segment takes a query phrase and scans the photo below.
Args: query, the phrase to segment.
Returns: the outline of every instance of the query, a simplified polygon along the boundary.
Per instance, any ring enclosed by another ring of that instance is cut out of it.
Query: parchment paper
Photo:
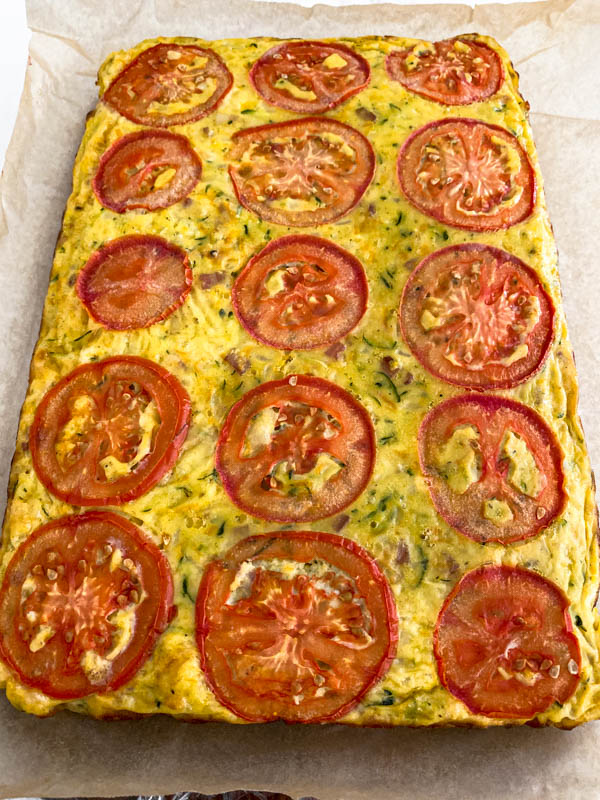
[[[595,413],[600,395],[600,292],[598,180],[600,173],[600,82],[598,78],[599,0],[552,0],[524,5],[399,7],[394,5],[310,8],[239,0],[27,0],[28,17],[33,33],[24,94],[0,186],[0,341],[4,343],[4,356],[0,361],[0,490],[4,490],[55,243],[70,185],[73,159],[83,132],[85,114],[96,103],[95,73],[105,54],[156,34],[212,37],[262,35],[320,37],[327,35],[401,34],[434,39],[474,30],[495,36],[507,49],[522,77],[522,90],[532,107],[532,120],[558,245],[566,308],[581,381],[581,410],[594,466],[600,467],[600,417]],[[425,798],[563,798],[592,800],[600,796],[600,724],[589,724],[570,733],[553,730],[509,729],[491,731],[347,729],[340,726],[318,727],[188,725],[161,718],[111,724],[64,714],[44,721],[15,711],[2,697],[0,704],[0,796],[38,796],[162,794],[189,789],[209,793],[242,787],[317,796],[322,800]]]

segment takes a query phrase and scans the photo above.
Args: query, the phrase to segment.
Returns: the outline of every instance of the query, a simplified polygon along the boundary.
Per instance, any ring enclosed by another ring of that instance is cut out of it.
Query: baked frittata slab
[[[597,519],[593,480],[577,409],[577,381],[560,296],[556,249],[544,201],[543,183],[516,73],[501,46],[488,37],[471,34],[435,44],[390,36],[321,41],[157,39],[109,56],[99,71],[100,102],[87,121],[55,257],[12,466],[1,553],[0,680],[12,704],[30,713],[47,716],[62,708],[103,718],[163,713],[189,720],[339,722],[358,725],[493,725],[531,723],[569,728],[599,716]]]

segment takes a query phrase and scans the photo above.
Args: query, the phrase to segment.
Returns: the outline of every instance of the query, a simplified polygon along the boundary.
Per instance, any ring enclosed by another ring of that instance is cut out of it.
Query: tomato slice
[[[500,58],[494,50],[483,43],[461,38],[454,38],[432,43],[421,42],[413,47],[390,53],[386,60],[386,69],[391,79],[397,81],[414,93],[447,106],[464,105],[484,100],[497,92],[502,84],[504,76]]]
[[[48,490],[64,501],[78,506],[120,504],[136,499],[148,491],[173,467],[188,432],[191,405],[187,393],[173,375],[153,361],[133,356],[115,356],[104,360],[81,365],[59,381],[44,397],[37,408],[30,434],[30,446],[34,467],[39,479]]]
[[[426,257],[413,271],[404,288],[399,314],[403,337],[413,353],[425,368],[444,381],[474,389],[509,388],[531,377],[543,365],[553,339],[554,307],[535,272],[516,257],[500,249],[480,244],[468,243],[439,250]]]
[[[361,90],[369,83],[370,69],[367,61],[347,46],[316,41],[293,41],[276,45],[257,60],[250,71],[250,78],[256,90],[266,102],[293,112],[318,114],[333,108]]]
[[[424,417],[418,436],[420,464],[435,508],[448,523],[469,538],[482,542],[494,541],[506,544],[534,536],[549,525],[561,512],[566,501],[561,451],[553,433],[541,416],[521,403],[500,396],[458,395],[437,405]]]
[[[284,379],[263,383],[244,395],[231,409],[220,434],[216,450],[216,467],[226,491],[236,505],[255,517],[282,522],[305,522],[320,519],[337,513],[349,505],[362,493],[371,476],[375,455],[375,442],[373,425],[367,412],[357,400],[337,385],[320,378],[304,375],[293,375]]]
[[[314,236],[292,235],[272,241],[249,261],[236,280],[232,290],[232,300],[235,313],[243,327],[257,340],[270,346],[286,350],[324,348],[345,336],[356,326],[365,313],[368,295],[368,284],[362,265],[355,257],[332,242]]]
[[[434,633],[434,651],[441,683],[474,713],[490,717],[527,719],[544,711],[554,702],[564,703],[574,692],[580,679],[581,656],[577,639],[572,630],[568,600],[559,587],[537,573],[518,567],[491,565],[473,570],[464,575],[447,598],[439,614]]]
[[[467,118],[455,118],[435,121],[415,131],[404,143],[398,158],[398,176],[403,191],[407,198],[417,209],[445,224],[476,232],[508,228],[524,220],[532,213],[535,201],[536,187],[534,171],[527,155],[515,137],[503,128]]]
[[[222,59],[212,50],[190,45],[161,43],[144,51],[122,70],[103,95],[103,100],[128,119],[138,124],[159,127],[187,124],[201,119],[214,111],[232,87],[233,78]]]
[[[133,234],[113,240],[94,252],[78,275],[76,289],[78,295],[91,317],[110,330],[127,330],[147,327],[166,318],[183,303],[192,286],[192,273],[185,251],[158,236],[140,235]]]
[[[117,140],[103,155],[92,184],[95,195],[102,205],[118,213],[123,213],[131,209],[160,210],[179,202],[189,195],[200,179],[202,170],[201,161],[185,137],[166,131],[144,130],[129,134]]]
[[[202,668],[213,691],[221,703],[245,720],[262,723],[280,718],[288,722],[326,722],[346,715],[387,671],[395,655],[398,636],[395,600],[386,579],[374,559],[357,543],[335,535],[311,531],[293,531],[254,536],[240,541],[222,559],[211,562],[205,571],[198,594],[196,610],[196,633]]]
[[[7,567],[0,593],[0,655],[23,683],[57,699],[73,699],[114,690],[131,680],[150,654],[156,639],[166,628],[174,613],[172,577],[167,559],[151,540],[136,526],[121,516],[103,511],[91,511],[51,521],[34,531],[20,546]]]
[[[374,152],[368,140],[355,129],[334,119],[316,117],[266,125],[239,131],[234,134],[229,171],[239,202],[262,219],[282,225],[304,227],[329,223],[347,214],[359,201],[373,177],[375,162]]]

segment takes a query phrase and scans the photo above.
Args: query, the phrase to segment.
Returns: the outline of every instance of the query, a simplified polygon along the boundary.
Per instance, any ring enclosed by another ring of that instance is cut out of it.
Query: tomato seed
[[[558,678],[560,673],[560,664],[559,666],[558,664],[551,667],[548,672],[549,676],[554,679]]]
[[[579,671],[579,668],[577,664],[574,659],[570,659],[567,665],[568,670],[570,674],[575,675],[577,675]]]

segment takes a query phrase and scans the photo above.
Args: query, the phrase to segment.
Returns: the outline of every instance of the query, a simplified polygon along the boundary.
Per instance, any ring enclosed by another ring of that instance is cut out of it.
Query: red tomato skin
[[[92,181],[92,188],[99,203],[103,206],[117,213],[122,214],[129,210],[142,209],[149,211],[161,210],[179,202],[191,193],[200,179],[202,172],[202,162],[185,136],[168,131],[156,131],[152,129],[145,129],[128,134],[118,139],[103,153],[96,172]],[[184,191],[176,193],[175,199],[168,199],[150,204],[144,201],[143,197],[138,199],[130,198],[123,202],[115,201],[106,196],[103,185],[104,174],[112,158],[125,146],[134,141],[142,141],[155,137],[159,137],[177,144],[184,149],[189,160],[193,174],[185,182]]]
[[[369,154],[369,168],[366,177],[356,188],[354,201],[348,207],[344,207],[339,212],[331,216],[323,217],[325,209],[313,213],[315,217],[309,222],[297,222],[276,218],[270,214],[264,214],[261,218],[275,223],[291,227],[305,227],[314,225],[327,224],[333,222],[350,213],[360,201],[373,178],[375,170],[375,156],[372,146],[366,137],[357,130],[346,124],[330,118],[316,117],[306,117],[301,119],[263,125],[254,128],[237,131],[231,139],[235,142],[249,131],[260,133],[269,129],[274,131],[288,127],[295,124],[304,125],[314,123],[318,125],[324,121],[333,124],[337,128],[343,128],[352,131],[352,135],[357,135],[367,145]],[[228,169],[231,182],[238,202],[247,209],[260,216],[258,212],[247,202],[242,190],[242,185],[236,181],[234,166],[229,165]]]
[[[215,454],[215,466],[227,495],[236,506],[252,516],[268,521],[285,523],[292,522],[309,522],[328,517],[340,512],[358,498],[365,489],[371,479],[375,464],[376,440],[373,424],[367,412],[361,404],[339,386],[323,379],[307,375],[292,375],[280,380],[270,381],[259,385],[248,392],[230,408],[218,439]],[[233,479],[228,476],[228,471],[224,461],[224,449],[236,420],[236,412],[243,408],[246,403],[264,392],[288,385],[290,378],[295,378],[304,385],[320,388],[325,386],[326,390],[339,396],[349,395],[356,406],[356,410],[360,409],[365,429],[368,433],[371,457],[370,465],[352,499],[348,502],[336,508],[329,513],[297,519],[293,517],[288,517],[283,514],[274,514],[263,511],[258,515],[256,509],[249,506],[240,499],[236,484]]]
[[[195,113],[174,115],[166,120],[154,118],[151,122],[145,116],[141,117],[129,111],[120,104],[118,106],[111,101],[111,96],[115,88],[124,77],[126,73],[135,68],[141,60],[146,60],[152,52],[164,47],[164,42],[143,51],[128,64],[124,67],[107,88],[102,98],[107,104],[116,109],[118,113],[136,124],[149,125],[162,128],[192,123],[210,114],[216,110],[233,86],[233,77],[223,61],[217,53],[211,50],[193,45],[175,45],[175,48],[192,49],[200,54],[208,54],[219,63],[227,77],[227,86],[218,97],[217,101],[205,109],[201,108]],[[167,44],[168,48],[173,48],[173,44]]]
[[[23,541],[13,556],[5,573],[3,583],[0,589],[0,606],[11,585],[12,565],[18,565],[33,540],[39,538],[56,527],[71,526],[75,527],[84,522],[109,522],[135,541],[137,545],[150,553],[158,566],[159,580],[158,587],[160,591],[161,602],[151,629],[147,635],[144,647],[130,664],[105,685],[89,694],[103,694],[117,690],[131,680],[152,653],[157,639],[167,628],[177,613],[177,607],[174,603],[174,590],[171,570],[167,559],[151,539],[147,536],[135,525],[122,515],[107,511],[91,510],[80,514],[75,514],[53,520],[39,527]],[[14,660],[5,640],[5,636],[0,634],[0,656],[22,683],[29,687],[43,691],[46,695],[55,699],[68,701],[83,697],[79,692],[53,691],[51,686],[46,684],[42,686],[25,676]]]
[[[432,502],[438,514],[452,527],[468,538],[480,542],[496,542],[505,545],[535,537],[555,519],[565,508],[567,497],[564,485],[564,474],[562,466],[562,453],[551,429],[542,417],[532,409],[517,401],[504,397],[492,395],[482,395],[473,393],[454,396],[433,407],[424,418],[418,431],[418,448],[420,468],[427,484]],[[519,416],[526,415],[547,438],[545,444],[558,479],[556,490],[556,497],[551,513],[543,516],[527,533],[504,537],[500,535],[489,537],[484,540],[469,528],[464,514],[456,513],[446,507],[444,495],[439,496],[435,489],[435,482],[427,462],[425,437],[428,425],[444,411],[450,409],[449,422],[454,407],[462,404],[473,405],[476,409],[473,413],[477,420],[477,408],[492,412],[504,409],[512,410]]]
[[[283,350],[299,350],[318,349],[329,346],[348,335],[358,326],[366,311],[368,300],[368,284],[363,266],[357,258],[333,242],[319,237],[310,235],[294,234],[272,240],[261,250],[252,257],[237,277],[232,290],[232,304],[237,318],[248,334],[260,342],[268,346]],[[310,246],[322,248],[334,253],[339,252],[340,256],[348,260],[354,268],[355,280],[358,292],[362,293],[364,300],[362,311],[355,324],[341,335],[326,341],[304,346],[298,345],[292,346],[281,342],[275,343],[266,336],[261,335],[246,317],[241,306],[239,286],[241,281],[259,261],[280,248],[291,248],[297,246],[301,253],[305,244]]]
[[[207,618],[207,604],[212,592],[211,569],[220,562],[212,562],[206,569],[201,582],[196,602],[196,638],[200,654],[201,668],[211,690],[222,704],[236,716],[249,722],[274,722],[280,719],[291,725],[334,722],[351,711],[380,679],[387,673],[396,656],[398,639],[398,619],[395,599],[385,576],[377,562],[362,546],[350,539],[323,532],[301,530],[299,531],[280,531],[269,534],[252,536],[240,543],[265,540],[275,537],[288,537],[308,542],[322,542],[345,548],[366,562],[375,582],[383,589],[388,622],[387,626],[389,639],[387,651],[379,666],[363,689],[350,701],[331,714],[303,720],[287,720],[283,717],[273,718],[263,718],[241,713],[220,690],[211,673],[206,650],[206,638],[210,630]]]
[[[101,361],[82,364],[57,382],[44,396],[38,406],[31,428],[29,440],[31,454],[37,477],[49,492],[65,502],[77,506],[91,506],[121,505],[136,499],[146,493],[172,469],[178,458],[189,429],[191,409],[191,401],[186,391],[172,374],[159,365],[146,359],[135,356],[113,356]],[[176,432],[163,458],[149,475],[136,487],[113,496],[95,496],[90,498],[58,489],[49,475],[36,465],[41,444],[47,436],[42,428],[41,413],[51,397],[61,390],[63,384],[93,366],[100,366],[113,363],[140,364],[146,367],[150,365],[153,371],[165,382],[179,399],[178,420]]]
[[[437,97],[425,90],[420,90],[414,87],[407,86],[394,75],[393,61],[396,55],[406,51],[394,51],[388,54],[386,58],[386,71],[389,77],[393,80],[402,83],[408,91],[415,94],[442,105],[451,106],[463,106],[482,101],[492,96],[498,92],[504,81],[505,76],[503,67],[500,58],[495,50],[485,43],[478,40],[456,37],[455,39],[445,40],[449,42],[462,41],[471,46],[475,46],[487,52],[489,58],[498,74],[496,78],[480,98],[473,100],[466,99],[461,101],[455,99],[449,102],[447,97]],[[434,42],[437,47],[445,42]]]
[[[482,391],[513,388],[535,376],[544,366],[549,355],[554,336],[554,328],[555,310],[554,305],[550,297],[544,289],[535,271],[515,256],[497,248],[473,242],[469,242],[459,245],[449,246],[433,252],[416,265],[405,284],[399,309],[399,319],[402,335],[409,346],[412,353],[422,366],[433,375],[446,383],[476,391]],[[418,347],[410,344],[412,337],[402,314],[402,309],[414,283],[420,272],[424,268],[432,261],[444,253],[453,250],[483,252],[487,251],[497,256],[499,260],[505,261],[507,256],[523,270],[527,276],[537,282],[546,306],[545,310],[548,321],[548,329],[541,357],[533,369],[519,376],[485,380],[480,383],[446,375],[442,376],[421,352]]]
[[[135,234],[130,234],[108,242],[105,246],[93,253],[78,274],[75,288],[78,296],[91,318],[97,323],[110,330],[129,330],[149,327],[165,319],[184,303],[191,289],[193,279],[193,275],[186,252],[158,236]],[[93,305],[88,286],[89,281],[96,271],[103,263],[109,249],[113,252],[119,252],[131,245],[157,245],[167,252],[181,258],[184,268],[185,275],[183,288],[179,297],[159,314],[148,319],[143,325],[135,326],[113,320],[102,319],[94,313]]]
[[[255,90],[269,105],[285,109],[295,113],[321,113],[333,109],[364,89],[369,84],[371,77],[371,72],[368,62],[359,54],[346,45],[326,43],[319,41],[312,41],[302,40],[298,42],[285,42],[272,48],[262,55],[253,65],[249,73],[250,82]],[[261,69],[266,59],[281,50],[297,44],[302,45],[312,45],[333,50],[342,53],[358,64],[366,76],[363,82],[351,87],[338,97],[325,102],[317,100],[313,101],[299,100],[295,102],[290,98],[281,98],[278,103],[272,98],[267,97],[259,86]]]
[[[553,583],[538,573],[518,566],[498,565],[484,565],[463,575],[446,598],[439,613],[434,631],[433,646],[440,682],[451,694],[459,699],[469,710],[472,714],[501,719],[524,719],[523,714],[497,713],[487,713],[474,703],[471,697],[457,686],[448,678],[441,653],[440,642],[440,632],[444,614],[455,598],[467,582],[471,582],[481,575],[489,574],[496,575],[524,575],[529,580],[536,581],[545,588],[550,583],[554,591],[562,600],[565,632],[577,656],[577,661],[579,668],[581,664],[581,656],[579,642],[573,631],[573,627],[569,610],[570,602],[562,590]],[[532,711],[531,716],[543,712],[548,706]],[[567,701],[568,697],[561,701]]]
[[[508,131],[502,127],[475,119],[458,117],[435,120],[425,125],[413,132],[403,144],[398,157],[397,166],[397,173],[400,186],[408,201],[416,208],[424,214],[447,226],[475,232],[489,232],[509,228],[527,219],[533,212],[537,198],[537,183],[535,177],[535,173],[528,156],[516,138]],[[518,219],[508,225],[479,217],[469,224],[465,222],[461,224],[448,220],[439,209],[427,207],[412,196],[408,189],[402,166],[412,142],[426,130],[450,123],[457,123],[473,127],[482,123],[488,128],[498,132],[504,136],[512,137],[516,148],[522,155],[525,161],[531,185],[531,190],[528,194],[527,203]]]

